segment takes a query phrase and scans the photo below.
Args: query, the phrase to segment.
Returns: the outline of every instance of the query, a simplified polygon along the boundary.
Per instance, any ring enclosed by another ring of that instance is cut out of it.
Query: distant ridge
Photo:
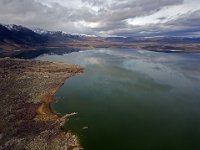
[[[32,50],[47,47],[62,47],[85,48],[137,48],[150,50],[154,51],[185,50],[191,49],[192,50],[199,50],[200,38],[192,37],[171,37],[167,36],[167,37],[163,36],[145,37],[122,37],[118,36],[104,37],[99,37],[94,35],[80,34],[72,33],[68,33],[61,31],[50,31],[38,28],[31,29],[20,25],[10,24],[11,25],[4,24],[0,24],[0,52],[5,51]]]
[[[38,47],[49,46],[47,45],[53,46],[53,45],[57,46],[61,44],[61,42],[67,42],[77,40],[84,40],[85,38],[94,37],[96,37],[91,35],[77,34],[71,34],[61,31],[49,31],[38,28],[32,29],[19,25],[9,24],[11,25],[4,24],[0,24],[0,50],[12,50],[25,49],[31,47]]]

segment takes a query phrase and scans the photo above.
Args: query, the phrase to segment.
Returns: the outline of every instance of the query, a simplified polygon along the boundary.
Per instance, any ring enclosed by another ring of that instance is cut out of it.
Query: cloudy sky
[[[103,36],[113,35],[122,36],[160,36],[164,35],[183,36],[200,36],[200,0],[0,0],[0,23],[9,24],[18,24],[30,27],[38,27],[50,30],[60,30],[73,33],[78,33],[93,34]]]

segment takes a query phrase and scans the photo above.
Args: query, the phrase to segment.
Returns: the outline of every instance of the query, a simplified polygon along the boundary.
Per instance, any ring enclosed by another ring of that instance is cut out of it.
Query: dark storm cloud
[[[188,31],[194,34],[199,29],[200,17],[200,2],[197,0],[190,1],[190,0],[118,0],[76,0],[70,1],[72,0],[0,0],[0,23],[6,23],[21,24],[30,27],[39,27],[51,30],[63,30],[69,32],[103,35],[128,35],[132,36],[143,35],[155,35],[165,33],[177,32],[188,33]]]

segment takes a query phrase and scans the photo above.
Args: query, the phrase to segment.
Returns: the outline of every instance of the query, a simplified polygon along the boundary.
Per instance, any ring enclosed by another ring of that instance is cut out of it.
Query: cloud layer
[[[124,36],[158,36],[162,35],[185,36],[199,36],[200,30],[200,0],[119,0],[72,0],[74,1],[68,0],[0,0],[0,23],[19,24],[31,27],[38,27],[50,30],[62,30],[68,32],[72,32],[98,35],[103,36],[111,35]]]

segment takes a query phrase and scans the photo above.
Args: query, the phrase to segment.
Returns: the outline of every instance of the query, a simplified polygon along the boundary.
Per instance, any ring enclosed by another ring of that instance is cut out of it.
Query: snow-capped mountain
[[[59,34],[65,36],[69,36],[84,37],[98,37],[94,35],[84,34],[74,33],[70,33],[63,31],[50,31],[39,28],[33,28],[32,30],[36,33],[42,35],[46,35],[46,34],[50,35]]]
[[[0,24],[2,26],[6,28],[7,30],[11,31],[15,32],[14,31],[18,32],[25,31],[34,32],[32,30],[26,27],[20,25],[10,24]]]
[[[45,30],[40,28],[35,28],[31,29],[36,33],[39,34],[43,35],[41,34],[46,34],[50,32],[50,31]]]
[[[44,37],[34,32],[30,29],[19,25],[10,25],[0,24],[0,41],[6,43],[10,43],[10,45],[28,45],[40,45],[47,42],[47,39]]]
[[[13,25],[15,24],[10,25],[0,24],[0,50],[17,50],[22,49],[33,48],[37,49],[39,47],[64,47],[68,46],[75,47],[96,47],[100,48],[109,47],[132,47],[134,48],[139,46],[143,48],[148,49],[152,47],[152,49],[162,48],[165,43],[164,49],[172,49],[171,45],[173,44],[177,47],[177,43],[182,44],[200,44],[200,38],[178,37],[141,37],[121,37],[117,36],[107,37],[97,37],[93,35],[70,33],[59,31],[51,31],[45,30],[38,28],[31,29],[20,25]],[[150,44],[150,47],[145,45]],[[196,47],[192,48],[195,49]]]
[[[69,33],[62,31],[51,31],[39,28],[28,28],[20,25],[10,24],[0,24],[2,26],[11,31],[18,31],[27,30],[35,32],[36,34],[43,35],[58,35],[69,36],[84,37],[97,37],[94,35],[83,34],[73,33]]]
[[[45,30],[38,28],[31,29],[20,25],[16,25],[12,24],[10,25],[4,24],[0,24],[0,50],[3,49],[23,49],[29,47],[41,47],[48,46],[52,47],[57,46],[67,46],[68,41],[69,42],[82,41],[88,40],[89,37],[95,37],[93,36],[82,34],[71,34],[66,32],[60,31],[51,31]]]
[[[5,27],[9,30],[15,30],[15,25],[14,24],[6,25],[8,24],[3,24],[1,25]]]

